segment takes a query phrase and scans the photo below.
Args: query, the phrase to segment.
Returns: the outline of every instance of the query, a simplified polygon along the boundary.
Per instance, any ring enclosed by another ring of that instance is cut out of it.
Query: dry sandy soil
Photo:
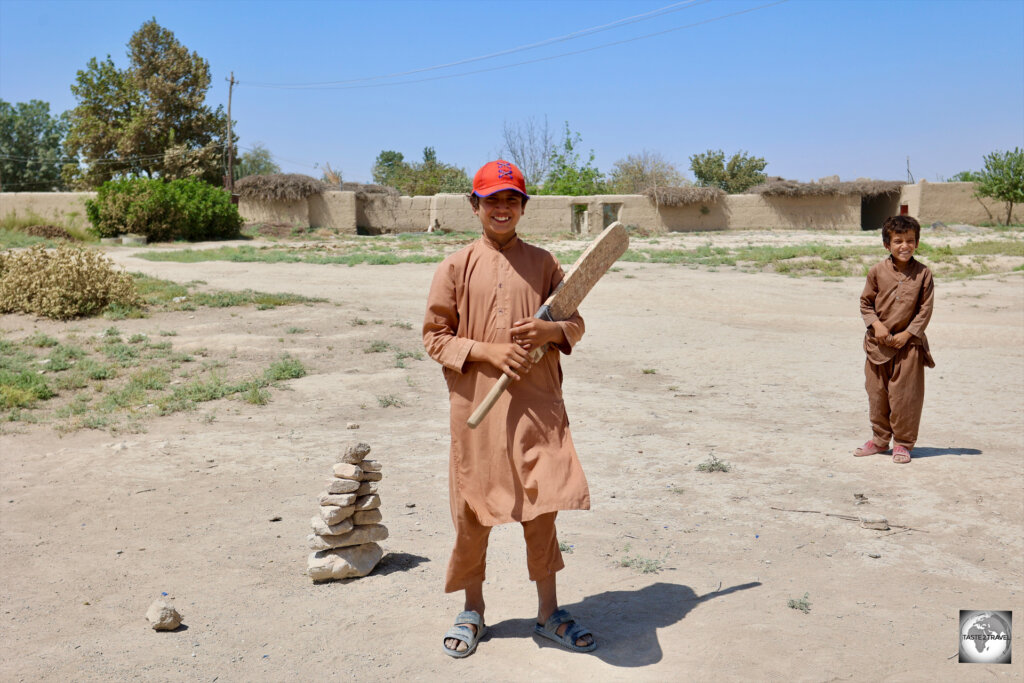
[[[6,424],[0,434],[0,678],[7,680],[640,680],[950,680],[1023,677],[1024,652],[1010,665],[957,664],[959,609],[1013,610],[1024,626],[1024,466],[1024,280],[1019,274],[938,283],[936,311],[929,332],[938,367],[931,371],[919,444],[910,466],[896,466],[885,456],[853,459],[850,451],[868,437],[857,277],[838,281],[629,263],[605,277],[581,308],[588,334],[565,362],[565,399],[593,498],[593,510],[560,516],[560,539],[573,548],[560,579],[560,600],[595,633],[601,647],[591,655],[571,654],[529,635],[536,608],[517,527],[498,527],[491,537],[487,617],[491,634],[472,657],[457,662],[441,653],[441,637],[462,604],[441,590],[450,539],[447,499],[447,401],[439,366],[426,359],[398,369],[391,354],[362,353],[373,339],[417,351],[419,320],[433,265],[347,266],[229,263],[151,263],[122,248],[111,253],[125,268],[183,282],[202,278],[212,288],[291,292],[329,298],[325,304],[165,313],[117,323],[126,334],[173,328],[175,349],[205,348],[215,357],[264,365],[286,351],[301,359],[311,373],[276,390],[265,407],[225,398],[192,412],[148,420],[146,433],[121,435],[85,430],[61,436],[42,425]],[[382,492],[387,555],[375,572],[363,579],[314,585],[305,574],[305,539],[321,485],[340,450],[361,439],[385,465]],[[149,604],[166,591],[185,618],[177,632],[153,632],[143,616]],[[70,326],[21,316],[5,316],[0,331],[13,340],[38,330],[59,335]],[[876,532],[838,515],[882,515],[899,528]],[[695,471],[712,454],[733,466],[728,474]],[[92,319],[71,324],[82,333],[98,333],[111,322]],[[399,396],[403,407],[379,407],[376,396]],[[807,593],[809,613],[786,606]],[[877,234],[845,236],[856,243],[877,241]],[[783,232],[781,242],[821,238]],[[384,324],[350,325],[358,317]],[[308,331],[284,336],[289,325]]]

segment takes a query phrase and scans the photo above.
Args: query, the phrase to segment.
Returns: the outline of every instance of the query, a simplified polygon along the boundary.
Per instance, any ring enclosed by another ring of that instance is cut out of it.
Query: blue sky
[[[118,66],[127,66],[126,42],[151,16],[209,62],[213,80],[208,102],[227,105],[227,77],[233,70],[236,80],[232,112],[242,148],[263,142],[285,171],[320,175],[317,164],[329,163],[349,180],[368,181],[378,152],[392,148],[417,161],[426,145],[436,147],[439,159],[473,171],[500,149],[503,123],[545,117],[559,131],[567,120],[604,172],[628,154],[655,150],[689,176],[689,155],[709,149],[746,150],[769,161],[766,173],[804,180],[838,173],[843,178],[905,179],[908,155],[915,179],[938,180],[965,169],[979,169],[985,153],[1024,145],[1024,3],[1020,0],[787,0],[699,0],[671,7],[660,15],[596,33],[494,58],[394,79],[358,82],[372,87],[317,89],[264,88],[255,84],[347,81],[424,68],[512,49],[668,7],[672,0],[639,1],[391,2],[90,1],[0,0],[0,98],[10,102],[44,99],[55,113],[75,106],[69,87],[90,58],[111,55]]]

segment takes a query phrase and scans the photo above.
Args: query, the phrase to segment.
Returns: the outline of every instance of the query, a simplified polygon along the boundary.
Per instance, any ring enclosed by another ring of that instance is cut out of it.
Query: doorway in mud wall
[[[900,194],[861,195],[861,230],[880,230],[886,218],[900,213]]]
[[[622,206],[622,203],[606,203],[602,205],[602,230],[618,220]]]
[[[571,229],[573,234],[589,234],[589,216],[587,204],[573,204],[571,207],[572,212],[571,219]]]

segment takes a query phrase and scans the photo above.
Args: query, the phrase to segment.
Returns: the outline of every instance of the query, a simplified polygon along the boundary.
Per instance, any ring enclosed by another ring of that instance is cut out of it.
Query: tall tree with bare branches
[[[523,172],[528,186],[535,188],[544,181],[550,168],[550,159],[555,142],[546,115],[542,122],[533,117],[519,122],[511,123],[505,120],[503,128],[503,145],[499,153],[500,157],[510,160]]]

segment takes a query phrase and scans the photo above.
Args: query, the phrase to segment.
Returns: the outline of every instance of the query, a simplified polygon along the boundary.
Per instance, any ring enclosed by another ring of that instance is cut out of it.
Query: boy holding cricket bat
[[[445,592],[465,592],[464,610],[444,637],[443,648],[452,658],[469,656],[485,633],[483,587],[488,536],[493,525],[515,522],[523,524],[529,576],[537,585],[538,611],[535,632],[575,652],[595,649],[594,636],[557,605],[556,572],[564,567],[555,528],[557,510],[589,509],[589,489],[571,439],[561,392],[560,352],[568,355],[585,330],[579,313],[557,322],[532,317],[563,279],[563,271],[551,253],[521,241],[515,231],[529,197],[521,170],[501,159],[484,165],[475,176],[470,201],[484,233],[479,240],[446,258],[438,267],[429,292],[423,331],[424,346],[430,356],[442,365],[450,396],[451,445],[449,471],[450,503],[456,538],[446,575]],[[503,374],[514,380],[476,430],[466,425],[469,414]],[[530,351],[548,344],[548,350],[534,364]]]

